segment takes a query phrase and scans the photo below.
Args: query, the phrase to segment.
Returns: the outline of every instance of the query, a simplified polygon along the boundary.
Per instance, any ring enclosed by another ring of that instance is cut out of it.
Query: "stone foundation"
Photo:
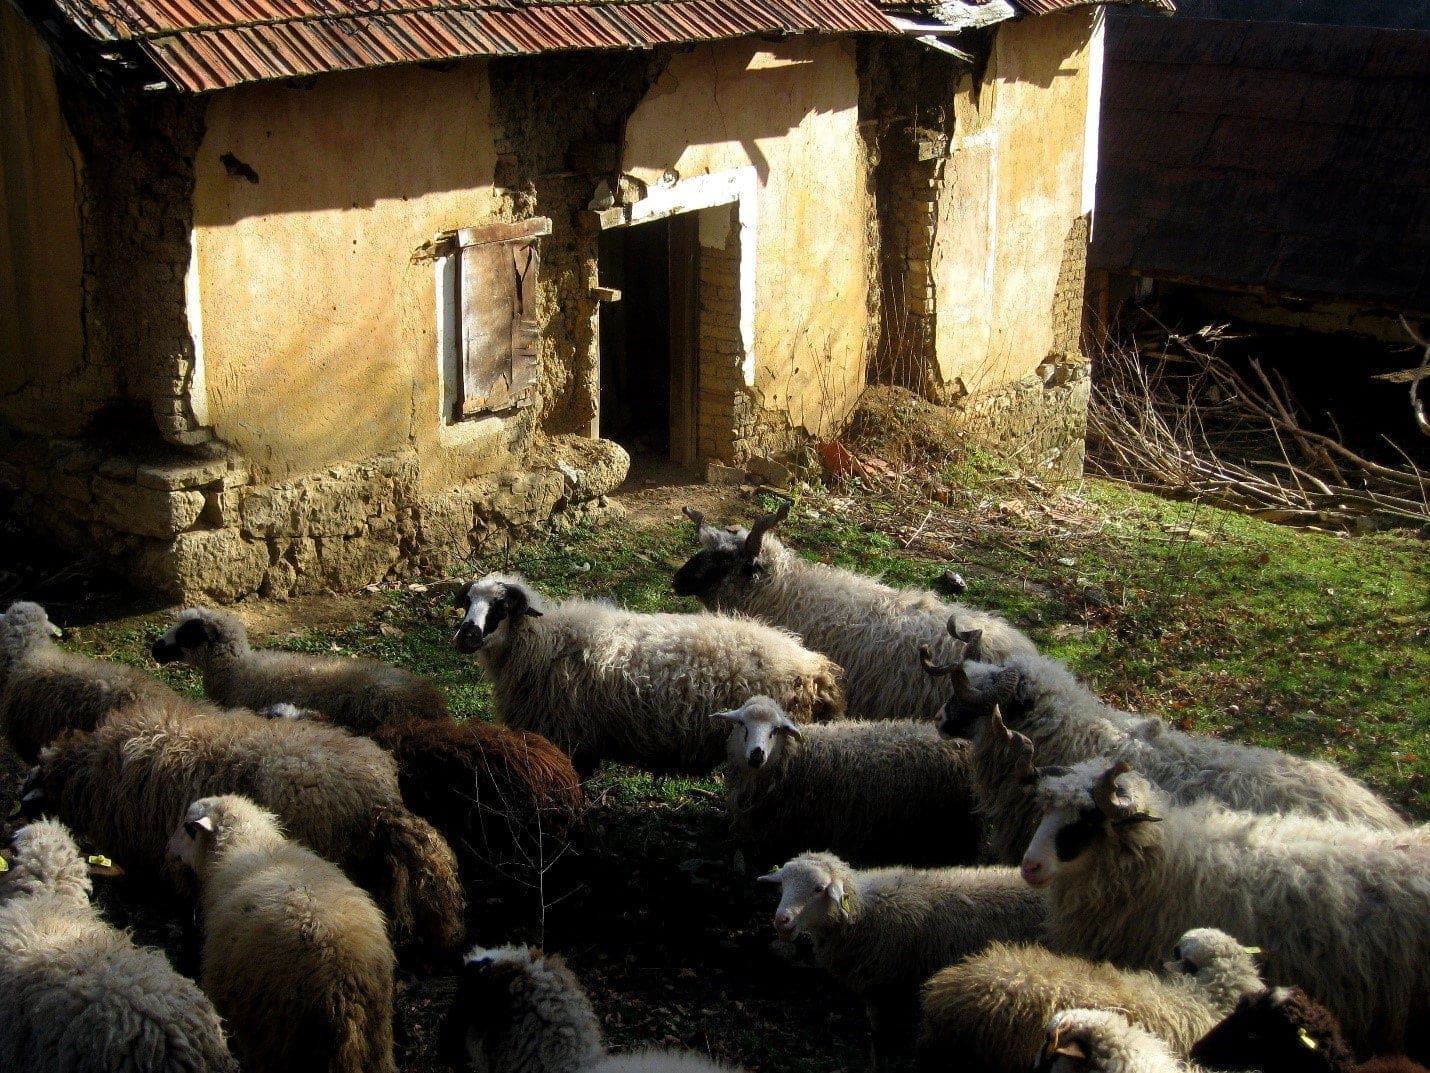
[[[77,441],[18,439],[5,443],[0,470],[0,491],[10,493],[12,512],[71,554],[108,563],[163,598],[179,602],[230,602],[253,594],[275,597],[351,589],[391,577],[448,572],[456,562],[497,547],[514,531],[588,518],[608,509],[604,496],[623,481],[630,461],[621,447],[607,441],[558,436],[538,443],[525,470],[479,478],[438,494],[420,495],[418,455],[409,450],[338,466],[278,485],[253,484],[247,464],[214,450],[203,460],[125,458]]]
[[[1086,417],[1092,381],[1087,363],[1058,363],[1041,366],[1039,372],[991,391],[965,397],[947,406],[953,428],[971,443],[1029,474],[1076,478],[1082,475],[1085,453]]]

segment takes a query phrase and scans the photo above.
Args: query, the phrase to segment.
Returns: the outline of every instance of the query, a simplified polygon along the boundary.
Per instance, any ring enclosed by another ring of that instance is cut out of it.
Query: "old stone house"
[[[628,449],[691,464],[778,454],[838,429],[870,379],[897,381],[962,408],[969,428],[1013,443],[1031,464],[1077,467],[1087,384],[1079,344],[1083,279],[1094,190],[1102,11],[1074,0],[959,0],[898,10],[867,0],[463,0],[251,0],[14,0],[0,6],[0,170],[4,219],[0,243],[0,485],[8,508],[61,548],[105,556],[165,597],[221,600],[349,587],[406,571],[444,568],[515,526],[596,512],[627,471]]]

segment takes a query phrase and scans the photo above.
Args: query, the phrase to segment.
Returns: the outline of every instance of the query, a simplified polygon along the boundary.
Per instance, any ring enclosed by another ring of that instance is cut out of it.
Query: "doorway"
[[[610,229],[601,233],[598,266],[601,286],[620,291],[620,300],[603,302],[600,314],[600,363],[599,436],[620,443],[635,459],[669,460],[686,465],[695,464],[698,395],[699,251],[697,214],[682,213],[649,222]]]

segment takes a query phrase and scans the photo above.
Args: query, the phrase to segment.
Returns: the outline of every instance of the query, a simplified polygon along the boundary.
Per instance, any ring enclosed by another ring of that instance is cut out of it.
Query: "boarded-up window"
[[[456,306],[459,318],[459,361],[462,383],[458,417],[504,411],[528,405],[534,401],[538,372],[536,314],[536,295],[540,261],[537,238],[550,232],[549,218],[535,218],[521,222],[458,230],[456,234],[458,259]]]

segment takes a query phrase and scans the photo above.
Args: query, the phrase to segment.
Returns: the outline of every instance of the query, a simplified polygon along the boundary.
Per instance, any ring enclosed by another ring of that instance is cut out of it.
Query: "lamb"
[[[1427,1073],[1426,1067],[1403,1056],[1381,1057],[1358,1063],[1344,1039],[1339,1023],[1330,1011],[1297,988],[1270,988],[1244,997],[1234,1010],[1191,1048],[1194,1061],[1219,1070],[1263,1070],[1281,1073]],[[1420,1026],[1421,1033],[1430,1033],[1430,1028]]]
[[[721,530],[706,524],[702,514],[685,507],[703,547],[673,575],[675,593],[698,598],[707,609],[747,614],[797,633],[811,649],[823,653],[845,669],[844,687],[851,717],[864,720],[932,718],[943,699],[940,689],[923,674],[913,656],[921,645],[941,646],[947,624],[956,619],[959,635],[975,643],[984,657],[997,664],[1017,654],[1035,654],[1034,643],[1002,617],[956,603],[946,603],[930,590],[897,589],[869,576],[821,564],[806,562],[769,533],[788,514],[789,504],[785,501],[776,512],[759,517],[749,529]]]
[[[1184,934],[1161,972],[1121,969],[1110,964],[1054,953],[1041,946],[998,943],[932,976],[922,989],[919,1068],[934,1073],[956,1066],[974,1073],[1024,1073],[1037,1058],[1047,1022],[1058,1010],[1074,1007],[1117,1008],[1183,1056],[1206,1030],[1234,1007],[1241,996],[1263,987],[1253,955],[1259,952],[1214,929],[1195,929]]]
[[[391,720],[417,718],[450,718],[445,696],[436,685],[405,670],[379,662],[294,652],[251,649],[243,622],[231,613],[207,608],[191,608],[181,612],[175,625],[153,643],[151,655],[160,665],[181,660],[201,672],[205,693],[222,707],[261,708],[282,703],[319,710],[334,724],[365,734]]]
[[[367,894],[354,885],[338,867],[283,835],[276,816],[237,794],[195,800],[170,839],[169,852],[197,875],[204,933],[201,985],[231,1029],[233,1051],[246,1073],[318,1071],[333,1073],[397,1073],[393,1053],[392,1012],[395,959],[383,916]]]
[[[1015,869],[999,867],[923,870],[904,868],[856,871],[831,853],[804,853],[759,880],[781,885],[781,899],[774,917],[775,930],[783,938],[811,937],[816,963],[863,999],[870,1019],[875,1063],[906,1044],[920,984],[936,971],[984,948],[991,941],[1035,940],[1042,936],[1047,910],[1043,895],[1020,882]]]
[[[1164,1042],[1139,1025],[1132,1024],[1122,1012],[1097,1009],[1068,1009],[1057,1014],[1048,1022],[1045,1042],[1035,1073],[1192,1073],[1189,1067],[1175,1057]]]
[[[172,695],[167,685],[126,665],[92,659],[64,650],[53,642],[61,633],[51,622],[43,608],[32,602],[16,602],[0,618],[0,722],[11,745],[27,763],[34,764],[40,749],[67,728],[91,729],[112,712],[142,699]]]
[[[1165,948],[1189,926],[1213,926],[1267,948],[1264,972],[1270,984],[1298,983],[1337,1014],[1355,1046],[1405,1049],[1412,1026],[1430,1021],[1430,826],[1390,833],[1298,815],[1267,816],[1230,810],[1211,800],[1180,808],[1125,764],[1096,759],[1038,779],[1037,793],[1046,813],[1021,863],[1024,879],[1051,895],[1048,945],[1058,951],[1150,968]]]
[[[238,1073],[217,1013],[199,988],[173,970],[160,952],[135,945],[128,935],[107,924],[91,904],[91,869],[63,825],[55,821],[40,821],[16,831],[9,871],[0,868],[0,1068],[31,1073],[95,1073],[120,1069],[144,1073]]]
[[[1040,655],[1015,656],[1002,667],[967,658],[966,650],[956,650],[952,661],[942,664],[925,657],[926,669],[949,678],[952,691],[936,720],[947,735],[972,738],[975,788],[987,807],[986,819],[1000,831],[1000,860],[1013,864],[1036,828],[1041,813],[1028,795],[1014,791],[1008,772],[990,759],[1004,747],[988,722],[996,703],[1008,727],[1027,736],[1035,745],[1041,765],[1067,766],[1097,755],[1127,761],[1183,805],[1208,796],[1238,810],[1263,813],[1294,812],[1386,830],[1405,830],[1405,821],[1367,788],[1330,764],[1277,751],[1183,732],[1158,719],[1138,717],[1105,705],[1075,678],[1062,663]]]
[[[925,866],[972,863],[980,847],[980,826],[974,815],[967,752],[962,743],[942,738],[931,723],[842,721],[799,727],[770,697],[756,696],[734,711],[715,713],[712,718],[730,722],[725,773],[727,807],[738,832],[755,847],[761,860],[784,859],[809,845],[823,846],[859,867],[895,864]],[[926,824],[936,816],[937,834],[931,837]]]
[[[489,949],[473,948],[465,957],[457,995],[441,1029],[442,1052],[452,1070],[486,1073],[730,1073],[730,1069],[695,1053],[646,1049],[624,1054],[606,1054],[599,1023],[584,989],[559,955],[545,955],[539,950],[511,945]]]
[[[243,793],[280,816],[294,838],[348,870],[356,882],[373,892],[388,914],[398,943],[436,954],[455,951],[462,940],[464,903],[455,856],[440,835],[403,805],[394,760],[375,743],[317,722],[264,719],[249,712],[224,712],[198,707],[177,697],[171,702],[144,704],[116,714],[89,733],[70,731],[42,752],[27,793],[136,868],[157,872],[163,867],[168,836],[192,800],[217,793]]]
[[[774,697],[796,722],[828,721],[844,714],[839,668],[826,658],[804,648],[791,634],[756,622],[725,615],[641,614],[578,598],[550,605],[520,577],[491,574],[469,585],[461,598],[466,613],[455,642],[460,651],[471,653],[492,678],[497,711],[508,726],[542,733],[570,755],[578,771],[589,772],[602,760],[614,760],[660,772],[709,773],[723,756],[725,732],[708,718],[712,712],[734,708],[756,693]]]

